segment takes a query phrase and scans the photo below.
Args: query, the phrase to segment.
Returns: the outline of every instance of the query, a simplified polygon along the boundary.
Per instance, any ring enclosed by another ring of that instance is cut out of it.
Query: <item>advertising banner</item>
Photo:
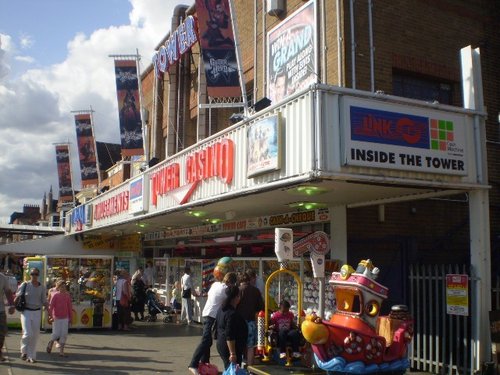
[[[143,155],[143,140],[139,92],[137,69],[136,60],[115,60],[115,74],[117,90],[120,129],[121,147],[123,156]]]
[[[98,181],[98,172],[96,155],[95,142],[91,120],[91,116],[89,112],[88,114],[79,114],[75,115],[76,132],[81,172],[81,183],[83,188],[94,185],[97,185]]]
[[[394,104],[375,103],[366,100],[353,98],[345,101],[343,105],[345,144],[345,164],[351,165],[399,170],[456,175],[467,175],[467,168],[465,126],[464,117],[458,114],[449,113]]]
[[[68,202],[73,202],[73,191],[72,180],[71,167],[69,153],[69,147],[68,143],[63,145],[56,145],[56,158],[58,174],[59,186],[59,201],[63,203]]]
[[[239,79],[235,49],[235,43],[228,0],[196,0],[196,9],[198,17],[198,26],[207,84],[208,95],[212,97],[239,97],[242,95],[239,83]]]
[[[267,76],[268,88],[267,97],[275,104],[287,97],[309,86],[317,81],[318,72],[315,71],[315,63],[317,56],[316,47],[316,25],[314,12],[315,2],[311,1],[305,5],[282,22],[268,33],[268,57]]]

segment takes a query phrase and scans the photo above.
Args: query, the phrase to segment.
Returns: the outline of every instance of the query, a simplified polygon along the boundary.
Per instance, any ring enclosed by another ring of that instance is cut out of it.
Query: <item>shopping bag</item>
[[[200,363],[198,369],[199,374],[202,375],[218,375],[219,372],[217,366],[214,365],[209,363]]]
[[[246,375],[248,374],[246,370],[239,367],[240,366],[234,363],[231,363],[228,368],[224,371],[222,375]]]

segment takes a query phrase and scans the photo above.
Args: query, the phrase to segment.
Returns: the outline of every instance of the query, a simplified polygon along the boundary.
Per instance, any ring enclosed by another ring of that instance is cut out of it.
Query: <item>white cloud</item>
[[[9,55],[12,49],[11,37],[8,35],[0,34],[0,82],[8,75],[11,69],[8,61],[9,59]]]
[[[67,58],[60,63],[44,68],[29,70],[13,82],[7,80],[10,69],[9,61],[16,50],[9,35],[1,35],[0,56],[0,150],[6,150],[0,153],[0,221],[7,221],[12,212],[21,211],[24,204],[40,204],[43,194],[52,186],[57,197],[57,174],[54,143],[71,141],[73,176],[77,190],[80,183],[73,116],[70,111],[93,108],[96,140],[119,143],[118,115],[113,60],[107,55],[126,54],[135,54],[137,49],[142,56],[141,70],[145,69],[150,63],[154,49],[170,29],[173,8],[177,5],[185,2],[170,0],[130,0],[133,8],[129,16],[131,25],[96,30],[89,36],[79,34],[67,43]],[[28,48],[32,42],[28,37],[23,39],[21,47]],[[29,62],[27,56],[16,56],[17,60]]]
[[[16,56],[13,58],[17,61],[27,63],[32,63],[34,62],[34,58],[30,56],[18,56],[20,55]]]
[[[19,42],[21,48],[24,49],[28,49],[32,47],[34,43],[34,38],[33,40],[32,36],[26,34],[22,34],[24,35],[21,35]]]

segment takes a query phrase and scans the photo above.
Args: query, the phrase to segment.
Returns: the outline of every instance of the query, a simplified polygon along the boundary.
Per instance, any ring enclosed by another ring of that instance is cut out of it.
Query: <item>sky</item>
[[[77,157],[75,124],[73,111],[93,109],[95,137],[98,141],[120,143],[117,102],[113,60],[109,55],[131,55],[138,51],[141,58],[139,66],[142,72],[150,65],[154,49],[170,30],[174,8],[180,4],[193,5],[193,0],[0,0],[0,223],[8,223],[13,212],[22,212],[24,205],[41,205],[44,194],[52,187],[56,199],[58,195],[58,179],[54,144],[69,142],[72,156],[72,172],[75,189],[80,190],[80,172]]]

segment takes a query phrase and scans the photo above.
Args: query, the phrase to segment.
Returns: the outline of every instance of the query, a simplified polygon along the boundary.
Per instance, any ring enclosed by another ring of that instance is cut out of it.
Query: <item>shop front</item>
[[[480,177],[486,168],[480,134],[483,115],[470,110],[321,85],[317,85],[291,96],[282,104],[273,106],[186,149],[148,169],[132,182],[127,182],[85,203],[86,217],[93,217],[78,227],[70,228],[69,235],[74,235],[78,229],[86,236],[101,236],[111,233],[142,233],[144,256],[176,260],[176,267],[164,282],[166,293],[185,263],[200,260],[199,274],[203,276],[203,264],[227,255],[257,261],[261,276],[265,267],[260,260],[273,256],[272,227],[293,227],[297,240],[320,229],[330,235],[330,252],[326,259],[344,264],[348,255],[346,212],[348,208],[447,196],[458,193],[468,193],[470,216],[480,219],[477,223],[487,221],[487,201],[483,199],[487,188]],[[488,264],[480,257],[479,240],[488,243],[487,233],[471,221],[471,263],[477,270],[487,272]],[[133,189],[134,201],[140,200],[141,204],[133,207],[129,204]],[[203,282],[199,280],[200,294],[203,295]]]

